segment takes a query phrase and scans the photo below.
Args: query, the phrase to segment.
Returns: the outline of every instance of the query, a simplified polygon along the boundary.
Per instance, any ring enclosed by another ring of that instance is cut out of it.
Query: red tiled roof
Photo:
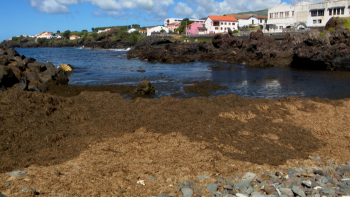
[[[253,15],[260,19],[268,19],[268,16],[258,15]]]
[[[73,36],[69,36],[72,37],[79,37],[75,35],[71,35]]]
[[[138,30],[142,32],[144,31],[148,31],[146,30]]]
[[[212,19],[213,20],[218,21],[216,20],[223,21],[228,21],[237,22],[237,19],[233,16],[219,16],[209,15],[208,17]]]

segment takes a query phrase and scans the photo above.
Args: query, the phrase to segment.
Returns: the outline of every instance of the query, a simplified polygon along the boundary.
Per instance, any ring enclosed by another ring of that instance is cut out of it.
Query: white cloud
[[[173,10],[176,15],[181,16],[192,16],[194,13],[193,9],[189,7],[188,6],[187,4],[180,2],[179,2]]]
[[[192,17],[196,18],[200,18],[205,17],[208,15],[216,15],[228,13],[236,13],[249,11],[253,11],[265,9],[273,7],[276,5],[281,3],[281,0],[268,0],[270,1],[262,0],[247,0],[243,1],[231,0],[224,0],[220,2],[213,0],[192,0],[192,3],[197,4],[197,10],[193,13],[195,13]]]
[[[304,0],[288,0],[290,1],[292,5],[294,5],[303,1],[306,1]],[[307,0],[308,2],[315,3],[319,3],[325,0]]]
[[[53,14],[57,14],[70,13],[70,12],[67,6],[57,3],[57,1],[53,0],[30,0],[30,3],[31,7],[35,7],[38,11],[42,13]]]

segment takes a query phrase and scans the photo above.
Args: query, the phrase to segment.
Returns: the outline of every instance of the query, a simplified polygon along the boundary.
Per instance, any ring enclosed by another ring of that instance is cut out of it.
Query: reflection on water
[[[74,71],[70,78],[70,85],[119,85],[124,84],[131,85],[135,85],[144,79],[151,81],[156,86],[156,93],[155,98],[174,94],[181,95],[176,97],[187,97],[198,96],[198,94],[184,91],[183,86],[194,85],[190,82],[210,80],[219,85],[228,87],[227,88],[214,91],[214,95],[235,94],[242,97],[271,98],[279,98],[287,96],[308,97],[317,97],[334,99],[350,97],[350,72],[338,71],[340,72],[302,70],[287,68],[271,68],[267,69],[255,68],[246,68],[241,65],[233,65],[224,63],[202,62],[198,62],[178,64],[165,64],[157,62],[151,62],[141,61],[137,59],[126,59],[126,50],[90,50],[75,48],[37,48],[35,49],[16,49],[20,54],[37,59],[37,61],[44,62],[50,61],[57,66],[64,63],[70,64],[74,67]],[[210,65],[220,65],[220,69],[210,69]],[[137,72],[137,70],[144,70],[147,72]]]

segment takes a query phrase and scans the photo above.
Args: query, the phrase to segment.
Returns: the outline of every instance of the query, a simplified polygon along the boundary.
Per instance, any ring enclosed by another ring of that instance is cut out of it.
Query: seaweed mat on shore
[[[231,176],[237,173],[252,172],[261,172],[287,169],[294,166],[305,167],[314,165],[316,161],[310,160],[309,156],[331,158],[337,163],[343,163],[350,160],[349,148],[350,136],[349,99],[336,100],[287,97],[280,99],[265,99],[243,98],[234,95],[180,99],[169,97],[164,97],[156,100],[139,98],[131,100],[124,99],[120,94],[105,92],[85,92],[70,98],[34,92],[26,92],[13,89],[0,93],[0,191],[6,195],[13,196],[25,195],[17,193],[24,187],[33,187],[43,196],[150,196],[162,193],[177,194],[176,184],[185,180],[209,182],[218,176]],[[8,176],[12,170],[24,170],[28,172],[22,177]],[[208,175],[211,179],[198,180],[199,175]],[[146,185],[138,184],[138,180],[143,180]],[[11,187],[4,186],[8,181],[12,183]]]

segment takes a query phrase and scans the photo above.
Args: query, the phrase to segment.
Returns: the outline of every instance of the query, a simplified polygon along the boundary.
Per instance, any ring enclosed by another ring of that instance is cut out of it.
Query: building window
[[[324,10],[318,10],[318,16],[324,16]]]
[[[289,17],[289,12],[285,12],[285,17]]]
[[[274,18],[278,18],[278,13],[275,13],[275,14]]]
[[[280,18],[283,18],[283,12],[280,12]]]
[[[329,9],[329,16],[333,15],[332,14],[332,9]]]
[[[215,30],[218,30],[218,27],[215,27]]]
[[[270,19],[274,18],[273,17],[273,13],[270,13]]]
[[[294,11],[292,11],[292,17],[294,17]]]
[[[317,16],[317,10],[313,10],[315,11],[311,11],[311,15],[312,17]]]
[[[341,8],[341,15],[344,15],[344,8]]]
[[[221,25],[223,25],[223,22],[221,22]]]
[[[262,23],[262,19],[260,19],[260,23]]]
[[[322,20],[320,19],[319,18],[318,23],[322,23]]]
[[[223,30],[222,26],[221,29],[222,30]]]
[[[282,29],[283,27],[284,26],[279,26],[279,29]]]
[[[226,25],[227,25],[226,21],[225,24]]]
[[[313,20],[313,24],[317,24],[317,20]]]

